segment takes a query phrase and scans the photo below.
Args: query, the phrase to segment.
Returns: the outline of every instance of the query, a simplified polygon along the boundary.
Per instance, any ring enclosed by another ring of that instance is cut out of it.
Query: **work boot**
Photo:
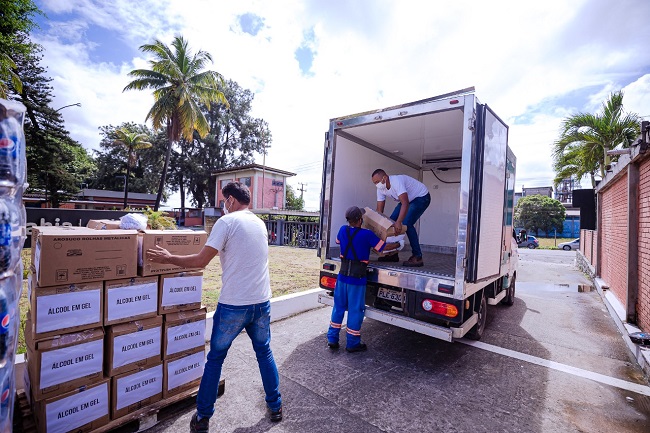
[[[270,420],[273,422],[277,422],[281,421],[283,417],[282,412],[282,407],[278,408],[280,409],[274,410],[269,409],[270,411]]]
[[[194,413],[194,414],[191,420],[190,427],[190,433],[207,433],[209,430],[209,418],[202,418],[199,422],[198,417],[198,413]]]
[[[365,351],[367,350],[367,346],[365,343],[361,343],[356,346],[348,348],[346,348],[346,351],[350,353]]]
[[[399,256],[397,253],[389,255],[381,256],[378,258],[378,262],[399,262]]]
[[[423,261],[421,256],[411,256],[407,261],[403,262],[403,266],[408,267],[422,267],[423,265]]]

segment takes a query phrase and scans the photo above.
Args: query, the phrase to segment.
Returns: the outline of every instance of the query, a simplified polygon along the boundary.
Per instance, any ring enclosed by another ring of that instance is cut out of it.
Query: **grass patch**
[[[560,249],[557,247],[560,243],[569,242],[576,238],[545,238],[537,237],[540,245],[539,246],[540,249],[547,249],[551,250],[556,249]]]
[[[298,292],[318,287],[320,260],[316,255],[316,250],[277,246],[269,246],[269,268],[272,296],[275,297]],[[215,311],[222,285],[221,278],[222,273],[218,255],[204,270],[202,301],[209,311]],[[21,324],[19,333],[17,354],[24,353],[26,349],[23,330],[27,312],[29,308],[29,300],[27,296],[27,279],[23,283],[23,291],[19,303]],[[24,278],[27,278],[28,269],[31,263],[31,253],[29,249],[23,249],[22,257],[25,268]]]

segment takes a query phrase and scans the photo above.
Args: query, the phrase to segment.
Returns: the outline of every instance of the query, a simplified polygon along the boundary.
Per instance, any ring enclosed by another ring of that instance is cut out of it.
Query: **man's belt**
[[[353,260],[342,258],[341,261],[341,269],[339,274],[355,278],[365,278],[367,275],[367,268],[368,264],[358,260]]]

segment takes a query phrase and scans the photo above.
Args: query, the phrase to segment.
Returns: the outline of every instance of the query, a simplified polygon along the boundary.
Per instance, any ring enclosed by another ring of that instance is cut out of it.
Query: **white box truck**
[[[480,339],[485,327],[488,303],[513,305],[517,272],[517,251],[513,236],[513,211],[516,158],[508,146],[508,126],[486,105],[479,102],[472,88],[397,106],[332,119],[326,134],[322,186],[319,255],[321,259],[320,286],[327,291],[319,297],[319,302],[333,306],[333,291],[340,266],[340,250],[335,240],[340,227],[346,224],[345,210],[352,205],[376,207],[376,188],[370,178],[374,170],[380,168],[390,174],[406,174],[426,184],[431,196],[431,203],[416,225],[423,253],[424,267],[403,267],[401,261],[409,257],[408,247],[400,253],[400,262],[379,262],[377,254],[372,254],[367,272],[366,317],[449,341],[464,337]],[[397,203],[388,197],[384,214],[389,215]]]

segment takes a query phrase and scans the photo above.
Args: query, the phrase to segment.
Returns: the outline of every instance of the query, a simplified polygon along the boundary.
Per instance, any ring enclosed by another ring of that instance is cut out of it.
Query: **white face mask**
[[[222,208],[224,214],[228,214],[229,213],[228,208],[227,201],[229,200],[227,199],[223,201]]]
[[[383,191],[387,190],[386,185],[383,181],[377,183],[376,186],[378,190]]]

